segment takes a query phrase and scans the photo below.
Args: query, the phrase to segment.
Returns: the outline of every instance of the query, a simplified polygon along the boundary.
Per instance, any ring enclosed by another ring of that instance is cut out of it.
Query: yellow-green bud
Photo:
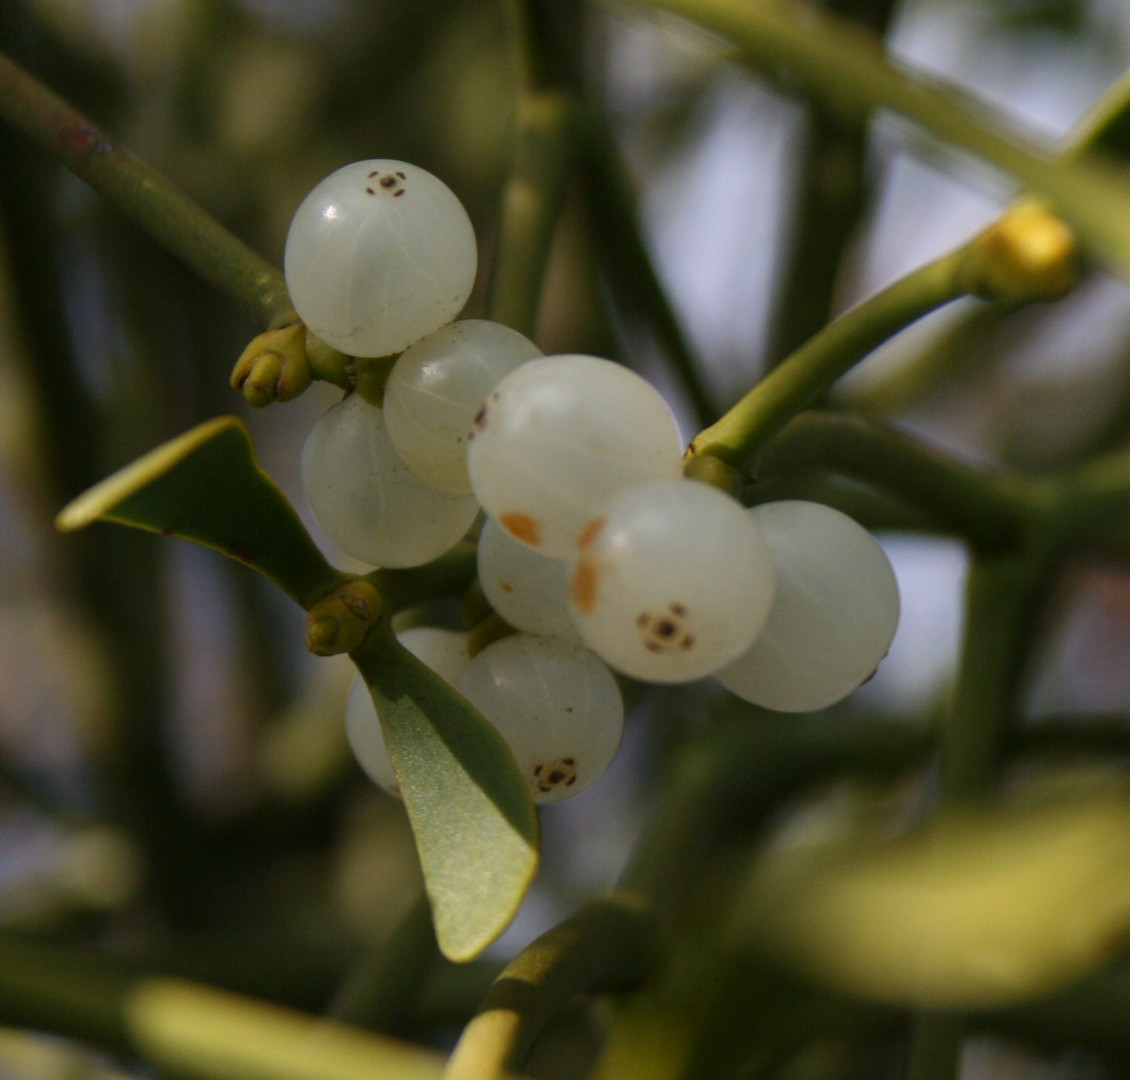
[[[1069,291],[1078,281],[1079,274],[1077,237],[1069,226],[1037,202],[1020,202],[1009,209],[970,244],[965,268],[970,278],[969,291],[988,300],[1021,302],[1055,299]]]
[[[316,655],[327,656],[350,652],[358,647],[382,615],[382,602],[377,590],[365,579],[357,579],[342,587],[313,605],[308,613],[306,639],[308,649]]]
[[[265,331],[254,338],[238,359],[229,380],[233,388],[241,391],[248,402],[258,408],[276,401],[288,401],[302,393],[312,381],[313,372],[305,352],[305,327],[299,321]]]

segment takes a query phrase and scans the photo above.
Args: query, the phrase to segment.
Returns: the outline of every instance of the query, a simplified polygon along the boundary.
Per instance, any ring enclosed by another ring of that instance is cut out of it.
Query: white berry
[[[385,390],[384,407],[389,435],[400,457],[422,478],[445,491],[469,495],[472,490],[467,470],[467,447],[475,416],[487,395],[502,378],[523,363],[542,354],[526,337],[499,323],[483,320],[465,320],[442,327],[416,343],[399,357],[390,373]]]
[[[518,540],[547,555],[565,559],[575,550],[577,536],[616,492],[649,479],[681,475],[682,446],[674,419],[659,393],[641,377],[613,362],[579,354],[531,359],[501,381],[489,395],[476,422],[468,457],[471,484],[485,511]]]
[[[416,476],[397,456],[387,435],[382,412],[354,393],[329,411],[313,426],[302,453],[302,487],[320,527],[343,551],[369,565],[398,568],[420,565],[437,558],[462,538],[478,513],[478,504],[472,496],[459,496],[440,491]]]
[[[897,583],[886,555],[870,533],[845,514],[822,504],[792,500],[766,504],[749,511],[769,543],[778,581],[777,595],[764,630],[745,653],[718,673],[723,685],[745,700],[777,711],[798,712],[824,708],[847,696],[872,674],[890,646],[898,623],[900,602]]]
[[[396,160],[376,159],[348,164],[321,181],[300,204],[288,232],[284,260],[286,282],[296,311],[310,329],[331,346],[350,355],[374,357],[395,354],[457,316],[475,283],[477,251],[473,228],[461,203],[445,184],[422,168]]]
[[[653,481],[619,493],[587,529],[571,568],[571,613],[585,643],[614,668],[639,679],[664,683],[686,681],[708,675],[741,654],[763,627],[772,602],[775,583],[769,548],[752,518],[735,500],[711,486],[687,479]]]
[[[616,681],[605,665],[589,650],[556,638],[517,633],[492,644],[477,655],[457,682],[455,687],[492,723],[507,743],[536,803],[558,802],[575,796],[595,782],[612,761],[621,740],[624,708]]]

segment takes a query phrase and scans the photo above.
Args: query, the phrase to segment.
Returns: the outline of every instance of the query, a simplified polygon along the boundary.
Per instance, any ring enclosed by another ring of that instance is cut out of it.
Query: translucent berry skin
[[[477,551],[479,581],[487,600],[498,614],[517,629],[531,633],[554,636],[579,643],[580,639],[569,612],[568,593],[570,586],[566,561],[545,556],[514,539],[492,519],[488,518],[480,536]]]
[[[518,540],[546,555],[564,559],[574,552],[577,536],[617,491],[648,480],[681,475],[682,445],[675,421],[659,393],[642,378],[620,365],[591,356],[563,355],[529,361],[501,381],[488,396],[477,418],[467,458],[473,490],[487,513]]]
[[[346,732],[351,749],[362,768],[377,785],[396,798],[401,798],[399,784],[384,742],[381,726],[367,684],[359,675],[353,682],[346,706]],[[433,627],[416,627],[398,634],[399,641],[415,656],[448,682],[454,684],[470,663],[467,634]]]
[[[382,411],[355,394],[330,409],[313,427],[303,449],[301,469],[303,491],[317,521],[327,535],[348,554],[370,565],[397,568],[417,566],[437,558],[461,539],[479,512],[475,498],[444,493],[421,480],[397,457],[385,429]]]
[[[713,673],[746,650],[765,623],[774,597],[775,579],[769,549],[752,517],[733,499],[717,489],[690,479],[653,481],[619,493],[586,531],[571,566],[570,611],[585,643],[615,669],[642,680],[665,683],[689,681]]]
[[[595,782],[613,760],[622,735],[623,707],[619,689],[607,667],[587,649],[550,637],[517,633],[494,643],[477,655],[457,682],[455,687],[494,725],[508,745],[536,803],[552,803],[574,797]]]
[[[748,511],[760,527],[770,547],[778,580],[777,596],[763,632],[745,653],[717,673],[726,688],[749,702],[782,712],[803,712],[827,707],[846,697],[872,674],[889,649],[898,624],[900,604],[897,582],[884,551],[870,534],[846,514],[821,504],[794,500],[766,504]]]
[[[464,320],[440,328],[406,350],[392,367],[385,390],[384,407],[389,435],[399,455],[420,477],[444,491],[469,495],[472,490],[467,468],[467,446],[474,419],[486,396],[502,378],[526,361],[542,356],[539,349],[523,335],[501,324],[485,320]]]
[[[284,256],[285,278],[295,310],[316,336],[348,355],[374,357],[395,354],[455,317],[465,304],[475,280],[478,253],[472,225],[458,198],[441,181],[420,167],[394,160],[376,159],[348,164],[321,181],[301,203],[290,226]]]

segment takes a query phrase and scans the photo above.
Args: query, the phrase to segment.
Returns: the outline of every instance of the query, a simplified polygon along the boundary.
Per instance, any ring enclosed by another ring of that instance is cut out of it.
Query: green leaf
[[[447,957],[458,962],[473,959],[505,929],[521,902],[538,866],[538,822],[531,798],[506,745],[492,726],[460,695],[397,642],[386,620],[352,656],[368,683],[411,822],[432,908],[438,944]]]
[[[181,537],[215,549],[242,562],[265,575],[305,608],[350,579],[327,563],[286,498],[256,462],[247,428],[236,417],[221,417],[206,422],[155,449],[80,495],[58,514],[55,525],[63,532],[78,530],[98,520],[113,521],[169,536]]]

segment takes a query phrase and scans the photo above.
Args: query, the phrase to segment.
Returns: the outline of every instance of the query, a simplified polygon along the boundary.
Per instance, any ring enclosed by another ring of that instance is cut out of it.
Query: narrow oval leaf
[[[113,521],[169,536],[177,536],[216,549],[267,576],[305,608],[350,578],[327,563],[284,495],[256,462],[247,429],[237,417],[213,418],[160,446],[83,493],[64,508],[55,519],[60,531],[76,531],[98,520]]]
[[[507,746],[492,726],[460,695],[398,643],[385,620],[352,656],[368,683],[415,836],[440,948],[447,957],[458,962],[472,959],[498,937],[517,911],[538,866],[538,822],[532,801]]]

